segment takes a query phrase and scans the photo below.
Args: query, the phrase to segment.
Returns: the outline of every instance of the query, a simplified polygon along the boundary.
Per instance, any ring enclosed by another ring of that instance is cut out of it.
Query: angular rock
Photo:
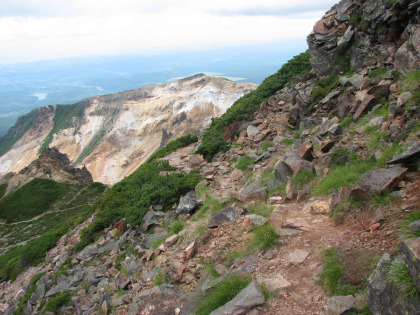
[[[150,210],[144,215],[143,220],[143,222],[142,227],[143,231],[147,231],[147,229],[151,226],[155,225],[159,225],[164,216],[164,212],[160,211],[156,211]]]
[[[194,198],[194,192],[190,192],[185,195],[186,196],[180,198],[180,201],[176,211],[177,214],[186,213],[190,213],[198,208],[200,203],[199,202],[195,196]]]
[[[310,212],[313,214],[328,214],[329,212],[330,207],[328,202],[323,200],[319,200],[312,202],[310,205]]]
[[[224,223],[228,222],[233,222],[235,219],[235,212],[234,208],[230,207],[227,207],[222,210],[217,212],[212,213],[209,220],[208,227],[211,228],[217,227]]]
[[[359,89],[363,81],[363,75],[357,74],[352,75],[354,76],[348,77],[341,76],[339,79],[340,84],[344,86],[347,85],[351,85],[355,87],[357,89]]]
[[[349,42],[352,38],[354,33],[354,30],[352,30],[352,26],[350,25],[345,32],[342,38],[338,40],[337,45],[338,46],[344,43],[345,43]]]
[[[289,290],[293,287],[291,283],[284,278],[279,274],[278,275],[262,276],[261,275],[257,276],[256,281],[257,279],[258,284],[263,285],[270,291],[283,290]]]
[[[356,308],[356,298],[352,295],[348,295],[346,296],[334,296],[329,299],[329,312],[333,314],[337,314],[340,315],[353,310]]]
[[[395,157],[391,160],[385,163],[388,164],[413,164],[419,160],[420,158],[420,142],[416,142],[415,144],[411,146],[401,154]]]
[[[354,111],[355,111],[353,115],[353,119],[356,120],[360,117],[363,112],[376,100],[376,97],[373,95],[367,94],[364,98],[362,102],[357,104]]]
[[[408,225],[408,226],[412,232],[416,234],[420,233],[420,220],[417,220],[413,222]]]
[[[188,260],[193,257],[196,253],[198,249],[198,243],[195,241],[193,241],[184,249],[183,254],[185,260]]]
[[[256,127],[252,125],[249,125],[247,128],[247,133],[248,137],[256,135],[261,131]]]
[[[245,218],[246,218],[250,221],[250,225],[258,227],[264,225],[266,222],[267,224],[268,219],[262,216],[255,214],[250,214],[245,216]]]
[[[313,154],[313,145],[310,143],[304,143],[296,148],[298,156],[301,158],[308,161],[312,161],[314,159]]]
[[[56,285],[51,288],[45,295],[45,297],[53,297],[68,290],[69,288],[69,284],[67,283],[61,283],[63,284]]]
[[[328,94],[320,101],[322,104],[326,104],[328,101],[341,93],[341,91],[333,91]]]
[[[169,246],[171,246],[177,242],[179,238],[179,235],[177,234],[175,234],[171,236],[165,240],[164,245]]]
[[[164,239],[167,237],[167,233],[166,231],[162,231],[164,232],[151,234],[146,234],[142,242],[141,241],[141,246],[148,249],[151,248],[154,242],[159,239]]]
[[[371,198],[373,194],[381,192],[385,190],[392,191],[404,177],[408,170],[407,168],[397,167],[399,166],[387,169],[375,167],[371,170],[365,173],[353,188],[349,194],[354,198],[360,200],[367,200]]]
[[[293,264],[297,265],[303,263],[306,259],[310,253],[306,251],[298,249],[297,249],[290,253],[286,256],[286,260],[291,264]]]
[[[249,311],[256,306],[261,305],[265,303],[265,299],[263,294],[256,283],[253,280],[248,286],[239,293],[229,302],[210,313],[210,315],[238,315],[245,314]]]
[[[95,255],[99,252],[97,248],[93,245],[92,245],[85,247],[81,252],[76,255],[76,257],[79,261],[83,261],[88,258]]]

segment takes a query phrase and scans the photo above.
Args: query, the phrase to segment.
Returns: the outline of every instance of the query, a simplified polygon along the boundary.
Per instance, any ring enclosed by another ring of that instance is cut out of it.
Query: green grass
[[[340,123],[341,127],[344,129],[348,128],[351,124],[353,122],[353,118],[350,116],[348,116],[344,118]]]
[[[154,286],[158,286],[167,283],[169,283],[169,276],[165,273],[161,271],[155,275],[154,280],[153,282]]]
[[[3,197],[6,192],[6,190],[8,185],[7,183],[5,184],[1,184],[0,187],[0,199]]]
[[[198,137],[190,134],[187,135],[182,137],[180,137],[170,142],[164,147],[160,149],[150,157],[148,161],[153,161],[157,159],[161,158],[175,151],[180,148],[185,147],[193,143],[198,141]]]
[[[316,177],[316,173],[312,171],[303,170],[299,170],[295,177],[293,178],[292,182],[292,186],[293,186],[298,189],[303,187],[305,185],[312,182],[315,177]]]
[[[242,276],[232,275],[227,277],[213,288],[209,292],[205,297],[201,300],[196,309],[195,314],[200,315],[205,315],[210,314],[214,310],[225,304],[231,300],[242,290],[250,284],[251,280],[251,276]]]
[[[156,250],[159,246],[165,242],[165,238],[160,238],[158,239],[157,239],[153,242],[152,247],[153,250]]]
[[[420,70],[409,73],[405,76],[403,80],[403,86],[402,90],[406,92],[407,91],[415,91],[419,89],[420,83]]]
[[[215,270],[215,266],[214,263],[208,262],[204,262],[203,265],[204,269],[206,273],[214,278],[216,278],[220,277],[219,273]]]
[[[292,146],[294,143],[294,141],[288,138],[284,138],[286,139],[283,139],[282,138],[281,143],[287,146]]]
[[[268,224],[258,227],[253,230],[253,234],[252,245],[253,247],[259,250],[267,250],[275,247],[279,245],[278,240],[280,236],[278,234],[273,227],[272,227]]]
[[[69,304],[72,296],[70,292],[63,292],[50,299],[45,306],[43,313],[44,314],[47,312],[53,312],[57,314],[61,314],[61,308]]]
[[[255,214],[268,218],[274,209],[274,206],[270,206],[263,203],[257,203],[248,207],[248,211]]]
[[[371,78],[379,78],[386,74],[387,73],[387,69],[385,67],[381,67],[373,70],[369,72],[368,77]]]
[[[245,171],[248,167],[249,166],[253,164],[253,162],[250,158],[249,156],[245,155],[240,158],[236,166],[236,168],[240,170]]]
[[[266,169],[261,176],[261,179],[267,179],[265,178],[272,180],[275,178],[274,169],[274,167],[270,167]]]
[[[389,267],[389,276],[388,281],[393,284],[400,288],[408,297],[414,298],[419,296],[419,292],[409,272],[407,265],[403,262],[392,262]]]
[[[337,46],[337,54],[336,63],[339,67],[344,73],[350,71],[350,48],[352,44],[351,40],[350,42],[346,42],[341,44],[342,45]]]
[[[364,160],[359,161],[355,160],[352,160],[345,165],[333,167],[329,173],[312,189],[312,195],[317,196],[324,195],[332,192],[343,186],[353,187],[363,174],[373,168],[376,165],[373,162]]]
[[[203,135],[202,143],[197,152],[203,155],[209,162],[217,152],[226,152],[229,148],[229,143],[223,140],[224,132],[225,128],[232,124],[238,124],[239,122],[252,119],[252,114],[258,109],[262,102],[286,85],[291,80],[293,76],[297,76],[309,72],[311,68],[309,57],[309,50],[294,57],[282,66],[278,72],[268,77],[260,84],[256,90],[245,95],[234,103],[220,118],[213,118],[210,126]]]
[[[197,212],[196,216],[195,216],[194,220],[198,220],[203,218],[207,215],[206,214],[219,211],[223,209],[223,204],[219,202],[220,201],[216,199],[211,197],[206,197],[208,198],[203,201],[202,205]]]
[[[297,130],[293,132],[292,136],[295,138],[297,138],[297,139],[301,137],[301,135],[300,131]]]
[[[176,234],[177,234],[183,230],[186,224],[184,221],[175,220],[171,225],[169,229],[169,236]]]
[[[285,196],[286,192],[286,185],[284,184],[280,185],[278,185],[271,189],[269,193],[269,197],[274,196],[279,194],[283,197]]]
[[[420,220],[420,209],[417,209],[407,214],[407,216],[402,220],[401,221],[401,225],[399,229],[399,232],[402,237],[402,238],[407,239],[420,237],[420,232],[416,233],[415,233],[407,226],[410,224],[418,220]]]
[[[318,101],[325,97],[332,89],[338,83],[339,79],[335,72],[335,70],[329,77],[322,79],[321,79],[317,82],[319,87],[313,89],[311,93],[312,93],[312,100],[314,101]]]
[[[18,222],[24,220],[30,219],[50,209],[54,202],[64,195],[67,185],[58,183],[49,179],[33,179],[33,180],[19,188],[19,189],[7,195],[7,196],[0,200],[0,218],[4,220],[8,223]]]
[[[264,141],[261,145],[261,147],[263,151],[268,151],[266,150],[270,147],[273,147],[274,145],[274,143],[270,141]]]

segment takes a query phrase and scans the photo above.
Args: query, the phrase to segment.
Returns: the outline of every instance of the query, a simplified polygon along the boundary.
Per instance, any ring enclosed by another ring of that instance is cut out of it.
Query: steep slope
[[[131,173],[149,157],[157,149],[171,140],[188,133],[196,134],[209,125],[212,117],[220,116],[239,98],[256,88],[256,84],[244,83],[234,83],[225,79],[208,77],[204,75],[195,76],[170,83],[147,87],[141,89],[102,96],[88,98],[77,104],[65,106],[61,105],[49,106],[34,111],[29,117],[35,116],[37,119],[26,120],[22,127],[16,126],[2,139],[1,146],[3,151],[7,151],[0,159],[0,174],[19,171],[37,158],[43,147],[55,147],[61,152],[68,155],[71,162],[78,166],[85,165],[95,180],[107,184],[113,184]]]

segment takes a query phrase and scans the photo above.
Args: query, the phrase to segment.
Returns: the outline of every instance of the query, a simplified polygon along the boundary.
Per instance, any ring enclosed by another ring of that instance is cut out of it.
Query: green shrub
[[[195,314],[200,315],[205,315],[210,314],[214,310],[230,301],[242,290],[250,284],[251,280],[251,276],[242,276],[232,275],[227,277],[208,292],[205,297],[201,300],[196,309]]]
[[[266,225],[253,229],[253,236],[252,243],[253,247],[254,247],[260,250],[264,249],[265,250],[270,249],[279,245],[278,243],[279,235],[274,228],[267,224]]]
[[[36,178],[0,200],[0,218],[4,219],[7,223],[11,223],[29,219],[50,209],[54,202],[60,198],[64,193],[66,188],[66,184],[61,184],[49,179],[42,179]]]
[[[249,156],[245,155],[240,158],[236,166],[237,169],[244,171],[248,168],[248,166],[253,164],[253,162],[250,158]]]
[[[286,138],[284,139],[283,140],[282,138],[281,143],[286,145],[288,146],[292,146],[294,143],[294,141],[290,139]]]
[[[364,173],[368,171],[376,165],[373,162],[364,160],[359,161],[354,160],[343,166],[337,166],[333,167],[330,171],[312,190],[312,194],[315,196],[323,195],[334,191],[341,187],[345,186],[352,187],[361,177]]]
[[[185,147],[193,143],[198,141],[198,137],[190,134],[187,135],[179,138],[178,138],[170,142],[164,147],[155,152],[148,160],[149,161],[155,161],[155,160],[163,157],[171,153],[176,151],[177,149]]]
[[[270,141],[266,141],[262,143],[261,146],[261,147],[263,151],[268,151],[266,150],[270,147],[273,147],[274,145],[274,143]]]
[[[263,101],[285,86],[293,76],[301,75],[310,71],[311,67],[309,60],[309,50],[289,60],[277,73],[266,78],[259,86],[256,90],[245,95],[234,103],[220,118],[213,118],[210,126],[203,135],[202,143],[197,152],[203,155],[209,162],[217,152],[226,152],[229,148],[229,144],[223,140],[224,132],[226,127],[233,123],[251,119],[251,115],[257,110]]]
[[[369,72],[368,77],[373,78],[377,78],[381,77],[387,73],[387,69],[384,67],[380,67],[382,68],[378,68],[373,70]]]
[[[45,306],[43,313],[44,314],[47,312],[53,312],[57,314],[61,314],[61,308],[66,305],[69,304],[72,296],[69,292],[63,292],[50,299]]]
[[[186,224],[184,221],[175,220],[171,225],[169,229],[169,235],[172,235],[177,234],[183,230]]]
[[[292,185],[296,188],[301,188],[305,185],[311,182],[316,177],[316,173],[312,171],[303,170],[299,170],[297,174],[295,176],[292,181]]]
[[[5,184],[1,184],[0,187],[0,199],[3,197],[6,192],[6,190],[8,185],[7,183]]]

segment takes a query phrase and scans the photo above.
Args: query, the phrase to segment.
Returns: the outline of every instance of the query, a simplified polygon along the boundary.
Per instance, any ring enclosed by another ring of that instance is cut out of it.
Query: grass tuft
[[[279,245],[278,240],[280,236],[279,235],[274,228],[267,224],[260,227],[258,227],[253,230],[253,234],[252,245],[253,247],[259,250],[265,250],[270,249]]]
[[[239,160],[236,166],[237,169],[244,171],[248,168],[248,166],[253,164],[253,163],[249,156],[245,155],[247,156],[242,156]]]
[[[197,307],[195,314],[204,315],[210,314],[214,310],[225,304],[231,300],[242,290],[250,284],[251,280],[251,276],[244,276],[232,275],[227,277],[213,288],[209,292],[201,301]]]
[[[393,284],[399,287],[407,296],[412,297],[418,297],[419,292],[409,272],[407,265],[404,263],[395,261],[390,264],[389,268],[389,276],[388,281]]]
[[[176,220],[171,225],[169,229],[169,236],[176,234],[177,234],[183,230],[186,224],[186,223],[182,221]]]

